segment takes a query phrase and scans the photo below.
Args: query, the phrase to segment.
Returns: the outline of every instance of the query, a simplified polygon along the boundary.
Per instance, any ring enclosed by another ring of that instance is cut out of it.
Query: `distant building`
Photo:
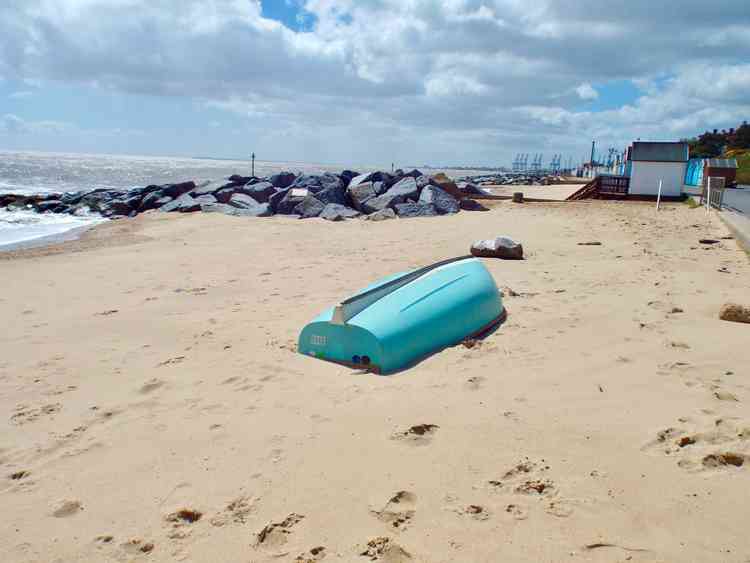
[[[625,175],[629,177],[628,194],[636,196],[657,196],[660,180],[662,184],[662,197],[678,197],[682,194],[689,154],[689,148],[687,142],[656,142],[636,141],[628,148]]]
[[[724,159],[720,158],[691,158],[688,164],[685,180],[685,184],[689,186],[702,187],[706,186],[709,177],[719,177],[724,178],[724,185],[729,186],[736,182],[737,169],[738,167],[737,160],[733,158]]]

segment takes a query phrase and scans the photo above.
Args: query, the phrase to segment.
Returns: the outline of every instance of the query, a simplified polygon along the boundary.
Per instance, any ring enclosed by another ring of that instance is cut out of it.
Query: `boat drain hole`
[[[352,358],[352,362],[355,364],[359,364],[361,361],[361,360],[360,356],[356,355],[355,354]]]
[[[370,359],[369,356],[365,356],[362,356],[361,360],[362,364],[367,365],[371,364],[370,363]]]

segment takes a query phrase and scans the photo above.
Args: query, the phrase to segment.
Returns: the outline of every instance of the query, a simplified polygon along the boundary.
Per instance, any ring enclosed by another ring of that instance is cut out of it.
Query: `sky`
[[[259,159],[351,164],[509,165],[517,153],[543,153],[545,163],[556,153],[578,162],[588,155],[592,139],[603,152],[609,147],[621,149],[634,139],[672,140],[692,136],[708,129],[733,127],[750,117],[750,12],[746,0],[533,0],[114,0],[3,0],[0,4],[0,150],[14,150],[244,158],[254,151]]]

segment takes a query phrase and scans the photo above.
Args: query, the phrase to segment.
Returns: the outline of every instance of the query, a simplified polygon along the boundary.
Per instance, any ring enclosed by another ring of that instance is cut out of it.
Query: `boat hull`
[[[427,356],[491,328],[503,318],[504,312],[501,296],[493,279],[481,261],[471,256],[437,263],[426,268],[394,275],[379,281],[341,304],[325,311],[304,328],[299,337],[298,349],[300,353],[321,359],[384,374],[389,374],[408,368]]]

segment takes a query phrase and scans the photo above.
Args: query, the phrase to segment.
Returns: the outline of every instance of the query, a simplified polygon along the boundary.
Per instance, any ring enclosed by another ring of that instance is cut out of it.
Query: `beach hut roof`
[[[722,168],[737,169],[738,165],[736,159],[728,159],[712,158],[710,159],[706,159],[705,166],[711,168]]]
[[[633,143],[631,159],[635,161],[668,162],[687,162],[689,149],[686,142],[639,141],[638,141]]]

